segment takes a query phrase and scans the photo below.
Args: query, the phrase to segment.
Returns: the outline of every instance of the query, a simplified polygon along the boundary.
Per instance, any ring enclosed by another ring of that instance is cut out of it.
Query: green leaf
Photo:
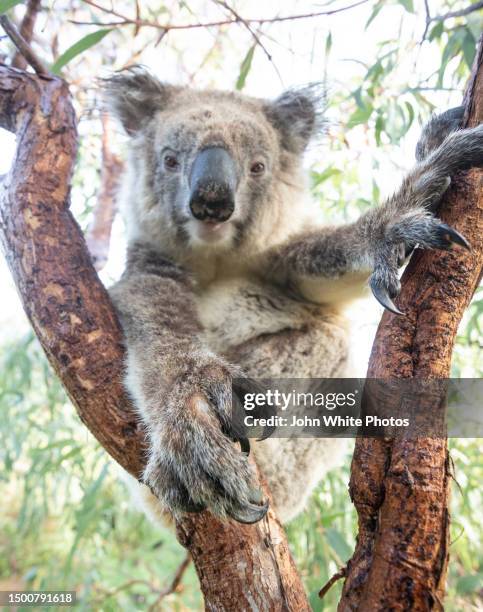
[[[380,60],[378,60],[368,71],[366,77],[368,79],[372,80],[372,82],[376,82],[379,78],[380,76],[384,74],[384,69]]]
[[[348,124],[348,128],[350,129],[360,124],[367,123],[373,111],[373,107],[370,105],[368,105],[363,108],[359,108],[353,113],[349,119]]]
[[[249,49],[245,57],[242,62],[240,68],[240,72],[236,84],[236,90],[240,91],[244,88],[247,76],[251,68],[255,49],[256,45],[254,43]]]
[[[436,37],[437,39],[441,38],[444,29],[443,22],[444,21],[440,21],[432,28],[428,37],[428,39],[431,43]]]
[[[477,591],[481,585],[483,580],[483,573],[476,573],[478,574],[469,575],[459,578],[457,582],[456,589],[458,593],[463,594],[473,593]]]
[[[365,25],[364,29],[367,30],[370,25],[375,18],[377,17],[383,6],[382,2],[378,2],[375,6],[368,20]]]
[[[355,90],[354,89],[353,95],[355,100],[358,107],[362,109],[366,106],[365,105],[362,99],[362,92],[361,87],[360,87]]]
[[[408,112],[408,122],[406,130],[409,130],[414,120],[415,114],[413,106],[407,101],[405,101],[405,105]]]
[[[375,139],[378,147],[382,146],[381,145],[381,134],[385,129],[385,121],[384,117],[380,114],[379,114],[376,120],[375,129]]]
[[[106,29],[102,29],[92,33],[88,34],[75,43],[64,52],[55,62],[51,67],[51,71],[55,74],[59,74],[61,69],[74,58],[99,42],[108,34],[112,31],[111,27]]]
[[[351,548],[346,541],[343,535],[337,530],[333,528],[328,528],[325,533],[328,542],[331,547],[335,552],[341,561],[344,562],[351,557],[353,552]]]
[[[342,170],[333,167],[329,167],[320,173],[313,172],[312,177],[312,188],[316,187],[327,180],[333,176],[342,174]]]
[[[405,9],[407,12],[414,13],[414,7],[413,0],[398,0],[398,3],[402,5]]]
[[[469,29],[465,29],[466,31],[465,36],[462,43],[462,48],[465,61],[468,66],[471,70],[474,59],[476,52],[476,41],[473,35]]]
[[[22,0],[0,0],[0,14],[6,13],[9,10],[15,6],[22,3],[24,1]]]
[[[448,64],[450,60],[458,54],[462,50],[462,46],[463,38],[466,34],[460,29],[456,29],[450,37],[445,47],[442,55],[441,64],[438,76],[437,87],[442,87],[443,83],[444,75]]]
[[[332,46],[332,35],[330,31],[329,32],[326,39],[325,48],[325,53],[326,57],[329,56]]]

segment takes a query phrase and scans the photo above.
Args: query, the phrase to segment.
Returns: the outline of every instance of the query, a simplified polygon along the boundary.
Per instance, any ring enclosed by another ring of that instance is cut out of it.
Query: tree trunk
[[[77,147],[76,122],[67,85],[61,79],[34,75],[0,65],[0,126],[17,134],[17,149],[12,169],[0,184],[0,240],[26,312],[52,366],[64,385],[82,420],[111,456],[126,470],[137,477],[141,474],[144,460],[143,435],[123,387],[123,354],[121,330],[107,294],[94,269],[82,233],[68,209],[70,184]],[[271,510],[263,521],[253,526],[240,525],[231,521],[221,522],[207,512],[188,516],[177,525],[180,541],[191,552],[199,576],[207,610],[309,610],[307,599],[290,555],[285,535],[274,514]]]
[[[433,610],[442,608],[448,562],[450,465],[446,439],[439,438],[397,439],[391,441],[380,439],[357,439],[351,470],[350,493],[358,514],[359,531],[356,549],[348,565],[339,611]],[[475,169],[455,177],[439,211],[440,218],[466,236],[472,246],[471,254],[462,250],[417,252],[413,256],[403,276],[399,306],[407,315],[403,317],[385,313],[378,328],[369,364],[368,378],[415,378],[432,379],[449,377],[453,345],[460,320],[480,280],[483,260],[483,213],[482,170]],[[466,123],[470,128],[483,122],[483,47],[481,41],[466,96]]]

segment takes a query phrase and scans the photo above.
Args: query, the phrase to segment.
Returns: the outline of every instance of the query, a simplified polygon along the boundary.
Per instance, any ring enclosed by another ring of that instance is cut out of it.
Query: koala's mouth
[[[200,221],[201,220],[192,219],[190,223],[191,234],[195,240],[205,243],[215,243],[223,241],[232,233],[232,224],[229,220],[222,222],[218,222],[212,219]]]

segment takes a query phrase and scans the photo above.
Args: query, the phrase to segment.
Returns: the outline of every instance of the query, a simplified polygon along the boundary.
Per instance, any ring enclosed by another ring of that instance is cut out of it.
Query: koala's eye
[[[175,170],[179,167],[179,163],[176,157],[172,155],[169,154],[164,156],[164,165],[167,169],[171,170]]]
[[[251,174],[254,175],[260,175],[264,173],[265,169],[265,165],[261,162],[255,162],[255,163],[251,165],[250,170]]]

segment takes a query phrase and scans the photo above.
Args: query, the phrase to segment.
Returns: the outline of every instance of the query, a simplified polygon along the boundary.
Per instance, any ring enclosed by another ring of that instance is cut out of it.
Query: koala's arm
[[[454,243],[469,248],[465,238],[435,217],[432,213],[450,184],[450,177],[458,171],[483,165],[483,125],[471,129],[452,131],[461,116],[453,111],[453,122],[445,112],[439,125],[435,118],[428,124],[418,145],[419,162],[403,180],[399,189],[380,206],[365,213],[355,223],[334,228],[321,229],[294,239],[269,253],[267,257],[269,271],[282,282],[290,283],[308,299],[324,303],[343,301],[362,289],[370,276],[370,286],[375,296],[384,307],[394,312],[399,312],[391,300],[401,290],[397,271],[416,244],[422,248],[449,249]]]
[[[191,280],[184,270],[144,244],[134,244],[129,248],[127,266],[121,280],[109,290],[122,324],[127,352],[126,385],[145,427],[149,442],[149,456],[143,479],[159,499],[166,510],[174,514],[187,511],[199,511],[207,507],[219,515],[228,515],[242,522],[255,522],[265,514],[267,507],[258,505],[260,496],[253,486],[253,473],[245,455],[233,443],[234,436],[231,430],[231,378],[234,373],[233,368],[203,345]]]

